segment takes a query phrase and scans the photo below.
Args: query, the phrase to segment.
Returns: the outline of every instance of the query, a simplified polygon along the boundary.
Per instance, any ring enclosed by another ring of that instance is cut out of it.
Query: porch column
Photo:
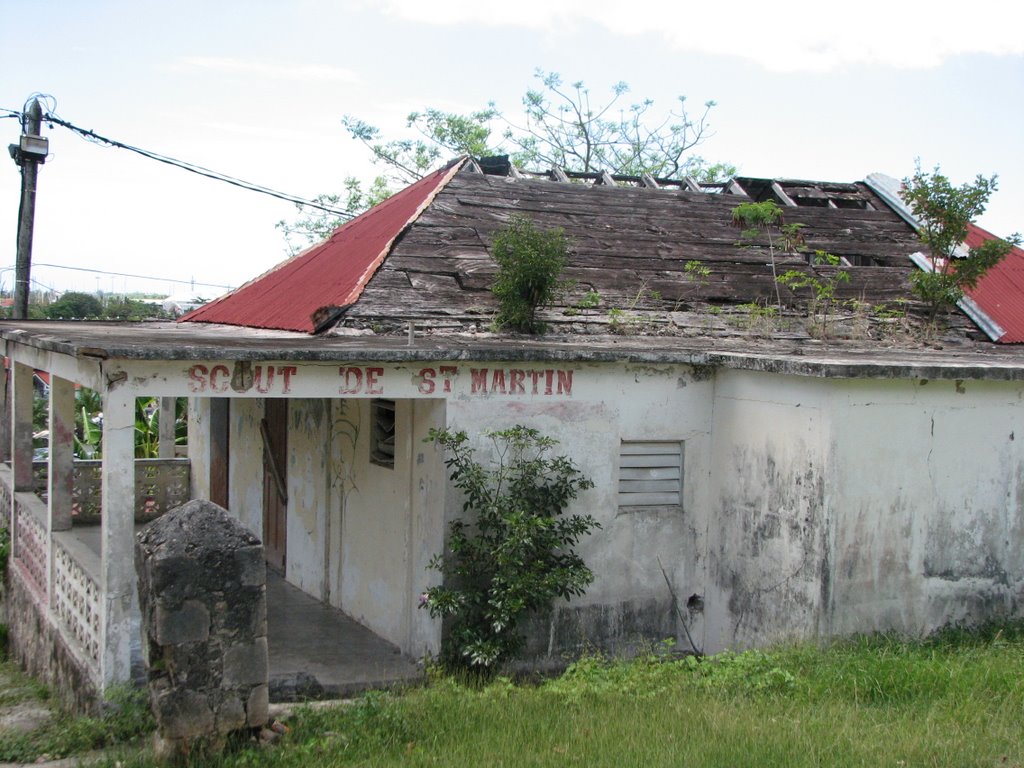
[[[159,432],[158,457],[162,459],[175,458],[175,433],[176,397],[161,397],[159,403]]]
[[[48,516],[50,532],[69,530],[72,526],[73,452],[74,422],[74,386],[72,382],[51,374],[49,401],[49,421]]]
[[[102,468],[101,569],[100,579],[101,599],[101,677],[104,688],[130,679],[130,649],[132,593],[135,587],[134,560],[134,507],[135,503],[134,452],[135,404],[133,394],[118,390],[106,390],[103,395],[103,451]]]
[[[33,381],[33,368],[16,362],[13,365],[12,441],[11,446],[12,474],[15,491],[33,491],[32,461],[33,455],[32,441]]]
[[[10,461],[11,441],[11,400],[10,396],[11,380],[10,364],[6,359],[0,371],[0,411],[2,415],[0,419],[0,462],[6,462]],[[6,349],[3,350],[6,356]]]

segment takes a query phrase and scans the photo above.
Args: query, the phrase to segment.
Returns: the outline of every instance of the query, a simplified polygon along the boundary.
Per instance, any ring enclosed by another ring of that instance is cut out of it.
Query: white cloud
[[[190,56],[181,58],[178,63],[182,68],[198,69],[229,74],[252,75],[267,78],[301,81],[323,81],[354,83],[358,81],[357,75],[348,69],[324,65],[281,63],[219,57]]]
[[[588,21],[625,35],[657,34],[678,50],[743,57],[755,61],[768,70],[783,72],[802,71],[825,72],[852,66],[872,65],[905,69],[935,67],[951,56],[962,54],[1024,55],[1024,37],[1020,33],[1024,15],[1024,6],[1007,0],[976,0],[969,5],[949,0],[865,0],[844,4],[808,0],[711,2],[704,0],[634,0],[626,6],[618,0],[520,0],[515,3],[482,3],[477,0],[432,0],[428,3],[385,0],[382,5],[386,13],[412,21],[442,25],[475,24],[569,31],[581,21]]]

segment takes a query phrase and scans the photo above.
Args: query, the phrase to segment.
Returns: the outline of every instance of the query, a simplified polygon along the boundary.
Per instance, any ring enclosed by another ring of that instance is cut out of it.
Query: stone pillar
[[[264,551],[259,539],[218,505],[206,500],[193,500],[162,516],[139,535],[135,553],[144,648],[151,703],[158,726],[158,753],[167,758],[220,750],[228,732],[262,727],[268,720],[268,663]]]
[[[134,479],[135,397],[124,390],[113,389],[103,393],[102,515],[101,522],[101,563],[100,586],[102,596],[101,609],[101,679],[103,688],[130,680],[131,607],[134,588],[133,566],[135,487]]]
[[[70,381],[51,375],[49,403],[49,446],[48,491],[49,531],[64,531],[72,528],[72,513],[74,413],[74,385]]]

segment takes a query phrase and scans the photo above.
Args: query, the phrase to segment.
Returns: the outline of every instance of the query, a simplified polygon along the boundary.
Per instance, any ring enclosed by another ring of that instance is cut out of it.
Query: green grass
[[[697,659],[672,659],[656,653],[627,664],[587,657],[561,677],[538,685],[516,685],[503,678],[481,688],[442,678],[402,695],[373,694],[348,707],[300,710],[289,723],[293,732],[273,750],[242,745],[216,763],[223,766],[613,766],[942,766],[1024,766],[1024,623],[976,632],[949,631],[919,643],[881,635],[820,647],[802,645]],[[150,764],[144,755],[122,760],[125,768]]]
[[[111,691],[101,717],[76,717],[60,711],[53,706],[47,688],[23,674],[14,663],[0,660],[0,677],[4,682],[0,690],[0,708],[23,703],[35,703],[50,707],[54,715],[42,727],[29,731],[10,730],[0,732],[0,762],[34,762],[43,755],[50,759],[81,754],[98,749],[126,743],[152,730],[153,721],[149,711],[146,691],[122,687]]]

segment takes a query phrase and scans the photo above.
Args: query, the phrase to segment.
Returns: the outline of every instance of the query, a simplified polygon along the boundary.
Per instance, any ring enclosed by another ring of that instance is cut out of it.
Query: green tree
[[[499,269],[492,291],[499,301],[499,311],[493,323],[497,329],[507,328],[526,333],[544,333],[545,325],[537,319],[537,311],[553,302],[564,285],[560,278],[567,262],[568,243],[563,230],[559,228],[545,230],[537,229],[531,220],[522,216],[513,216],[505,227],[495,233],[492,250]]]
[[[571,501],[593,485],[567,457],[550,455],[557,442],[531,428],[519,426],[486,434],[492,439],[497,464],[487,467],[476,460],[465,431],[431,430],[427,438],[447,451],[446,463],[453,483],[464,495],[463,510],[467,518],[451,522],[446,552],[435,557],[430,566],[445,575],[445,584],[427,589],[420,602],[433,616],[451,620],[442,658],[448,666],[488,671],[514,656],[524,643],[519,624],[529,612],[549,610],[555,599],[580,596],[593,579],[593,574],[573,548],[582,537],[600,526],[590,514],[563,514]]]
[[[390,196],[391,191],[384,177],[377,177],[364,189],[362,182],[356,178],[351,176],[344,179],[343,184],[345,191],[344,196],[335,194],[322,194],[315,197],[314,202],[335,210],[350,212],[345,214],[332,213],[299,204],[295,204],[300,217],[292,221],[282,219],[274,225],[284,235],[288,252],[293,255],[309,246],[327,239],[335,230],[359,212],[369,209]]]
[[[658,115],[652,98],[624,103],[630,91],[628,84],[621,81],[614,84],[607,100],[592,101],[590,90],[582,80],[566,84],[560,74],[537,69],[534,76],[540,86],[528,89],[522,101],[525,115],[524,123],[518,125],[501,113],[496,114],[505,124],[503,138],[512,147],[515,160],[525,167],[545,169],[555,165],[573,171],[592,172],[605,170],[615,174],[638,175],[646,173],[656,177],[678,178],[686,175],[699,177],[716,176],[730,169],[721,164],[710,166],[698,155],[690,154],[690,150],[703,142],[709,134],[709,115],[716,102],[706,101],[698,115],[689,114],[685,96],[679,96],[675,107]]]
[[[491,101],[486,108],[462,114],[429,107],[409,114],[405,126],[413,135],[401,138],[385,138],[382,130],[351,114],[341,121],[350,137],[362,143],[383,172],[368,185],[352,177],[345,179],[345,195],[323,196],[319,201],[341,206],[348,213],[343,217],[299,206],[301,217],[295,221],[277,224],[291,242],[314,242],[344,221],[387,196],[393,189],[417,181],[452,156],[465,155],[476,157],[506,154],[524,170],[546,171],[555,165],[574,172],[595,172],[675,178],[688,175],[703,181],[714,181],[734,175],[736,168],[728,163],[710,163],[692,151],[711,136],[709,116],[716,102],[706,101],[697,114],[690,114],[685,97],[679,96],[671,109],[659,110],[650,98],[631,100],[629,85],[621,81],[612,85],[606,97],[594,97],[583,81],[564,83],[560,74],[537,69],[534,74],[536,84],[521,97],[521,114],[508,114]]]
[[[63,294],[61,298],[49,305],[45,311],[47,319],[75,319],[98,318],[103,314],[103,307],[99,299],[94,295],[86,293],[69,291]]]
[[[965,290],[973,288],[987,271],[1000,262],[1021,239],[1018,233],[1004,239],[991,239],[977,247],[964,250],[963,245],[968,233],[969,224],[984,213],[990,198],[997,188],[997,176],[985,177],[979,174],[973,182],[954,186],[937,165],[931,173],[923,171],[918,160],[914,175],[903,180],[901,195],[918,222],[918,235],[921,242],[929,250],[935,270],[915,272],[911,278],[913,291],[928,305],[930,320],[934,320],[941,311],[948,310],[963,297]]]
[[[138,300],[125,296],[109,298],[102,314],[104,319],[129,321],[148,319],[168,319],[172,317],[162,307],[154,303]]]

